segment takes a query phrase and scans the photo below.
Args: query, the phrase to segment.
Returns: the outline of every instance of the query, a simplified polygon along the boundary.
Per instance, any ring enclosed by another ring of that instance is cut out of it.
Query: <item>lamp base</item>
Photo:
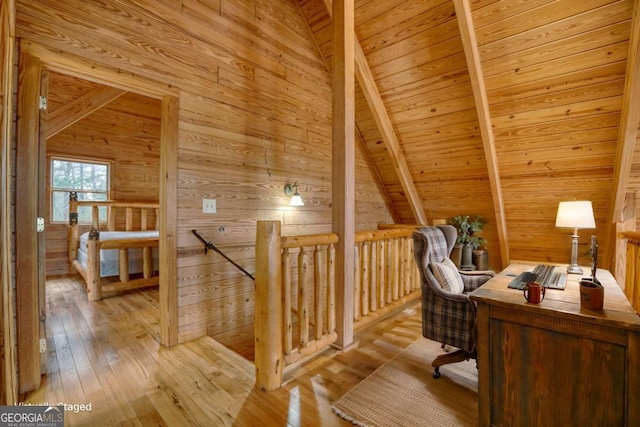
[[[577,257],[578,259],[578,240],[579,238],[577,229],[575,229],[572,236],[572,243],[571,258],[569,266],[567,268],[567,273],[572,274],[582,274],[583,271],[578,264]]]
[[[583,272],[582,268],[577,265],[569,265],[567,268],[567,273],[570,274],[583,274]]]

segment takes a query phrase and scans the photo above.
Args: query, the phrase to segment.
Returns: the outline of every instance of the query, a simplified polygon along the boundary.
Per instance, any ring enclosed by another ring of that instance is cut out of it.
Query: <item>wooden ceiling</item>
[[[358,74],[356,124],[368,147],[387,192],[403,222],[421,222],[414,205],[420,205],[429,221],[458,214],[481,214],[490,219],[485,235],[492,242],[488,248],[505,262],[511,259],[565,260],[568,248],[568,234],[555,229],[555,214],[559,200],[592,200],[597,224],[596,234],[605,241],[611,224],[619,218],[626,192],[636,192],[640,183],[640,157],[635,150],[640,106],[638,10],[633,1],[593,0],[576,1],[462,0],[355,0],[355,31],[370,78]],[[299,7],[327,64],[331,64],[332,34],[329,0],[298,0]],[[384,112],[370,100],[372,85]]]

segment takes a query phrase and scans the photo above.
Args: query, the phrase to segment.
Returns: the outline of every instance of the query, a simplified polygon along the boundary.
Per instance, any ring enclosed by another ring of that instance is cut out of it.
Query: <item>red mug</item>
[[[525,299],[530,303],[534,304],[538,304],[545,298],[546,288],[537,282],[533,282],[526,285],[523,291]]]

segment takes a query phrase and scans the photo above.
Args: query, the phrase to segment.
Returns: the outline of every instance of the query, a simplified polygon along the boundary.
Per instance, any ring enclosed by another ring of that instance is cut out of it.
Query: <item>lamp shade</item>
[[[559,203],[556,220],[556,227],[579,229],[595,229],[595,222],[592,205],[591,201],[565,201]]]
[[[301,197],[297,191],[296,191],[294,195],[292,197],[289,204],[291,206],[304,206],[304,203]]]

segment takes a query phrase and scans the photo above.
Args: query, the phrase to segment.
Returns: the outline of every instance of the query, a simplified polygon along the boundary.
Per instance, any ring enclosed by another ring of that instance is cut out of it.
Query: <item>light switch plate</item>
[[[216,213],[216,199],[203,199],[203,213]]]

